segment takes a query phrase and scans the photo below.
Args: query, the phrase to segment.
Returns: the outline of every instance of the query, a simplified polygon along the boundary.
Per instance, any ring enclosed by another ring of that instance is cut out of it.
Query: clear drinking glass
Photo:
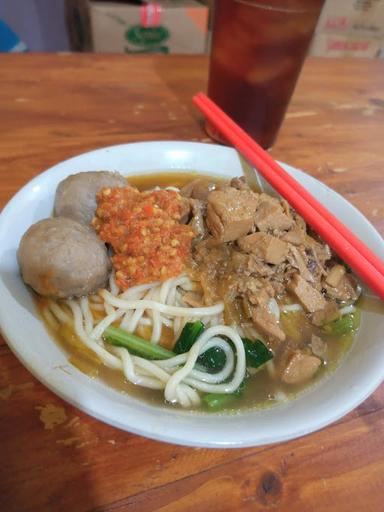
[[[209,78],[208,96],[214,101],[264,148],[269,148],[273,145],[291,97],[312,37],[324,0],[215,0],[214,7],[212,44]],[[225,142],[208,122],[205,128],[211,137],[221,142]]]

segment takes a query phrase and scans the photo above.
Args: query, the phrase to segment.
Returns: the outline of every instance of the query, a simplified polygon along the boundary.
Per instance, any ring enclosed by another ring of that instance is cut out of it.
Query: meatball
[[[22,237],[19,247],[17,256],[23,280],[41,295],[57,298],[66,298],[74,296],[82,296],[96,291],[105,285],[110,272],[110,262],[105,245],[91,228],[83,225],[73,220],[62,217],[44,219],[31,226]]]
[[[60,216],[72,219],[86,225],[90,224],[95,213],[96,207],[96,194],[104,187],[118,187],[122,188],[128,186],[126,179],[118,173],[106,171],[91,171],[89,172],[83,172],[68,176],[57,187],[54,206],[54,215],[58,217]]]

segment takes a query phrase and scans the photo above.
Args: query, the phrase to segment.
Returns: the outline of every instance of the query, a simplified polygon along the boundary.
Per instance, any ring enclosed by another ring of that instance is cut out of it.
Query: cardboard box
[[[372,38],[366,37],[351,36],[343,34],[334,34],[321,33],[315,35],[312,42],[310,50],[310,54],[314,56],[335,57],[366,57],[371,58],[378,57],[380,52],[380,48],[382,44],[380,40]]]
[[[317,33],[327,33],[348,34],[352,36],[378,38],[384,37],[384,0],[327,0],[322,10],[316,30]]]
[[[318,22],[310,50],[310,54],[315,56],[338,57],[350,56],[371,58],[378,57],[384,41],[384,0],[326,0]]]
[[[84,50],[89,50],[89,45],[96,52],[156,53],[202,53],[206,52],[208,20],[208,8],[195,0],[163,0],[149,6],[115,2],[91,1],[87,2],[88,13],[84,12],[84,1],[79,2],[83,4],[81,19],[86,30],[84,36],[77,39],[85,42]],[[91,37],[86,35],[87,27]],[[76,46],[76,38],[71,38]],[[75,0],[68,0],[73,4]]]

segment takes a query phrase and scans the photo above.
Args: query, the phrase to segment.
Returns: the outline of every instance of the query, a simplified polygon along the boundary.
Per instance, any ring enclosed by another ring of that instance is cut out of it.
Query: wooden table
[[[384,390],[383,386],[362,405],[338,422],[319,432],[300,439],[275,446],[231,450],[193,449],[155,442],[116,429],[92,419],[62,401],[46,389],[23,368],[0,337],[0,510],[5,512],[44,511],[204,511],[249,511],[273,509],[290,512],[368,511],[377,512],[384,509]],[[203,57],[84,55],[36,55],[0,56],[0,206],[4,205],[20,187],[43,170],[62,160],[97,147],[139,140],[172,139],[208,141],[201,127],[201,118],[191,105],[191,95],[206,86],[207,61]],[[307,62],[273,153],[275,157],[307,171],[338,191],[362,211],[379,230],[384,234],[384,61],[311,59]],[[54,411],[55,426],[46,418]]]

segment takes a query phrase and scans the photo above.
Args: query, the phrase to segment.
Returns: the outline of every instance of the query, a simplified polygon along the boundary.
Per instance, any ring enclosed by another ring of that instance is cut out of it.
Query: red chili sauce
[[[183,200],[177,192],[166,190],[161,190],[149,192],[140,192],[136,189],[129,186],[125,188],[103,188],[97,195],[97,208],[95,217],[92,223],[96,231],[103,241],[111,245],[115,253],[112,257],[112,262],[116,272],[115,276],[118,287],[123,290],[139,284],[165,280],[178,275],[183,272],[191,254],[191,242],[195,235],[192,228],[180,222],[183,210]]]

